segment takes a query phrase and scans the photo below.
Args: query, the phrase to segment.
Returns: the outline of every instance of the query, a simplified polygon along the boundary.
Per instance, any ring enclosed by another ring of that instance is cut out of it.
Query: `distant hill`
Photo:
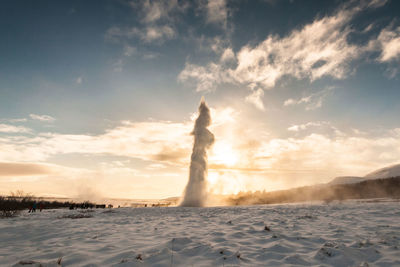
[[[362,177],[354,176],[341,176],[335,178],[327,184],[322,184],[270,192],[246,192],[228,197],[228,204],[233,205],[271,204],[278,203],[289,203],[320,200],[325,201],[352,199],[375,198],[400,198],[400,164],[397,164],[376,170]]]
[[[331,181],[328,183],[329,185],[344,184],[348,184],[357,183],[368,180],[379,179],[394,177],[400,176],[400,164],[395,164],[397,165],[393,165],[376,170],[368,174],[363,177],[353,176],[342,176],[336,177]]]
[[[367,179],[376,179],[392,177],[400,176],[400,164],[395,164],[397,165],[394,165],[379,169],[370,173],[365,176],[363,176]]]
[[[340,176],[335,178],[327,184],[330,184],[328,185],[346,184],[350,184],[357,183],[361,182],[365,180],[366,179],[362,177],[350,176]]]
[[[366,180],[358,183],[327,185],[323,186],[319,185],[302,187],[286,190],[267,192],[263,192],[259,191],[255,192],[246,192],[228,197],[228,204],[233,205],[273,204],[282,203],[291,203],[309,201],[325,201],[329,202],[335,200],[356,199],[379,198],[400,198],[400,176],[391,178]]]

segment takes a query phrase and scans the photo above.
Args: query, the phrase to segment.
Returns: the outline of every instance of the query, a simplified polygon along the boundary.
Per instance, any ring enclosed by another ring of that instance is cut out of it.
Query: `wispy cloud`
[[[248,45],[241,48],[236,55],[237,64],[235,68],[227,68],[223,66],[218,66],[219,76],[223,75],[228,77],[228,81],[243,84],[251,84],[255,83],[264,88],[272,88],[280,78],[285,75],[291,75],[297,78],[308,78],[312,81],[320,78],[324,76],[330,76],[341,80],[347,76],[348,63],[359,55],[356,46],[348,43],[347,37],[351,30],[345,24],[350,20],[353,13],[343,10],[335,14],[335,15],[316,20],[312,23],[305,26],[301,30],[296,30],[287,36],[282,38],[272,35],[262,42],[254,47]],[[197,76],[200,67],[195,65],[187,64],[180,78],[183,81],[189,78],[192,78],[202,83],[206,82]],[[216,67],[211,63],[204,68],[203,72],[215,73]]]
[[[206,20],[209,23],[219,24],[220,25],[224,28],[226,28],[227,24],[228,14],[228,10],[226,0],[208,0],[207,2],[206,9],[207,13]]]
[[[136,47],[132,46],[126,44],[124,47],[124,53],[123,51],[124,56],[129,57],[130,57],[135,54],[137,53],[137,51]]]
[[[119,59],[115,62],[112,65],[112,70],[115,72],[122,72],[124,67],[124,63],[123,59],[119,58],[121,59]]]
[[[302,132],[302,134],[304,134],[308,135],[314,133],[322,134],[326,136],[335,137],[341,137],[347,135],[329,122],[325,121],[311,121],[313,122],[309,122],[301,124],[297,124],[290,126],[287,130],[291,132],[297,133]],[[356,129],[352,129],[352,133],[359,135],[363,133],[361,132]]]
[[[375,167],[396,162],[396,158],[400,152],[396,149],[400,144],[400,136],[389,136],[376,138],[372,138],[349,136],[345,136],[330,138],[324,135],[312,133],[302,138],[278,139],[274,139],[263,144],[258,155],[270,156],[263,160],[259,159],[258,163],[264,162],[265,166],[271,166],[269,168],[298,170],[304,169],[308,170],[319,169],[323,169],[327,171],[340,170],[350,175],[360,175],[371,170]],[[379,157],[385,153],[385,158]]]
[[[137,122],[123,121],[119,126],[106,130],[103,134],[95,135],[72,135],[56,133],[46,133],[38,134],[33,137],[28,137],[20,136],[17,140],[14,136],[5,137],[0,140],[0,160],[25,161],[31,161],[31,162],[47,160],[52,155],[73,153],[94,154],[105,154],[135,158],[151,161],[160,162],[166,162],[172,164],[181,164],[187,162],[190,153],[192,140],[190,134],[192,126],[192,121],[177,123],[166,121],[153,121]],[[223,125],[232,121],[233,111],[228,108],[226,109],[212,110],[214,126],[223,128]]]
[[[54,122],[56,119],[53,117],[49,115],[41,115],[33,114],[29,114],[30,118],[34,120],[44,121],[45,122]]]
[[[80,76],[75,79],[76,84],[82,84],[83,78],[84,77]]]
[[[382,30],[377,39],[377,45],[381,50],[381,54],[379,58],[380,62],[388,62],[398,60],[400,59],[400,26],[394,29],[386,28]]]
[[[191,81],[195,83],[197,91],[212,91],[221,84],[228,83],[243,85],[250,87],[255,85],[264,90],[273,88],[284,76],[290,76],[300,79],[307,79],[312,82],[325,77],[329,77],[340,80],[348,77],[352,71],[350,63],[361,56],[364,51],[361,46],[348,41],[352,28],[348,25],[354,16],[364,9],[379,7],[383,3],[375,4],[368,2],[362,2],[358,5],[347,4],[332,15],[316,19],[311,23],[293,31],[286,36],[269,35],[265,40],[256,45],[248,45],[244,46],[236,52],[229,53],[229,58],[235,64],[225,64],[224,61],[212,62],[202,66],[187,62],[178,77],[179,82]],[[310,109],[318,107],[318,102]],[[222,53],[222,58],[227,58]]]
[[[32,163],[0,162],[0,176],[26,176],[47,175],[53,173],[56,171],[54,166],[49,164],[37,163]]]
[[[175,16],[184,11],[185,9],[185,5],[179,4],[177,0],[167,1],[153,1],[145,0],[147,1],[131,2],[130,4],[133,10],[138,14],[140,27],[123,27],[115,26],[108,29],[105,36],[106,40],[118,42],[126,42],[127,39],[137,38],[145,43],[156,43],[160,44],[167,40],[173,39],[177,36],[177,32],[174,27],[175,23]]]
[[[235,60],[235,55],[232,49],[232,48],[229,47],[225,49],[222,54],[220,60],[220,62],[224,63],[228,63]]]
[[[262,97],[264,96],[264,92],[262,89],[258,88],[259,89],[253,89],[251,94],[246,97],[245,100],[246,102],[251,103],[256,107],[261,110],[265,110],[264,103],[263,105]]]
[[[172,19],[171,14],[172,13],[182,8],[179,4],[177,0],[162,1],[156,1],[144,0],[146,1],[142,1],[141,5],[142,17],[142,22],[145,23],[154,23],[160,20],[170,20]],[[132,2],[131,5],[134,8],[136,8],[137,3]]]
[[[304,130],[310,127],[311,126],[321,126],[322,124],[326,124],[326,122],[308,122],[308,123],[296,125],[293,125],[288,128],[289,131],[293,131],[296,132],[302,130]]]
[[[296,99],[290,98],[284,101],[283,105],[286,106],[299,105],[304,104],[306,110],[314,110],[319,108],[322,107],[323,102],[326,97],[331,93],[334,88],[335,87],[329,87],[323,90],[298,99]]]
[[[336,130],[329,122],[321,121],[292,125],[288,129],[294,136],[286,138],[280,138],[267,135],[265,128],[249,127],[247,118],[241,117],[240,113],[231,108],[211,110],[213,121],[212,130],[218,138],[216,140],[216,149],[210,152],[211,175],[225,175],[241,179],[247,183],[260,186],[260,183],[271,186],[277,181],[284,187],[324,181],[335,175],[361,175],[375,168],[394,163],[400,158],[400,129],[386,131],[378,136],[366,134],[361,135],[353,131],[348,134],[341,132],[329,134]],[[53,156],[73,153],[93,156],[116,156],[148,161],[150,171],[146,169],[138,171],[131,168],[124,163],[112,161],[106,166],[97,171],[77,170],[73,172],[67,171],[68,175],[81,179],[85,177],[106,177],[111,176],[122,180],[125,186],[132,184],[132,177],[152,177],[151,173],[161,168],[167,170],[171,177],[176,175],[186,169],[190,155],[192,140],[190,133],[194,121],[189,120],[185,122],[154,121],[136,122],[125,121],[101,134],[79,134],[41,133],[34,136],[12,135],[0,137],[0,162],[13,163],[28,163],[18,175],[46,172],[48,169],[38,163],[50,160]],[[9,175],[18,165],[3,165],[3,175]],[[227,153],[233,157],[235,163],[232,168],[225,162]],[[104,180],[101,187],[109,186],[115,189],[114,185],[109,184]],[[50,168],[48,172],[57,171],[57,168]],[[170,170],[169,166],[174,166],[174,171]],[[253,177],[261,180],[253,181]]]
[[[0,124],[0,132],[5,133],[30,133],[32,130],[29,128],[22,126],[17,126],[6,124]]]
[[[170,26],[168,25],[165,25],[161,26],[151,26],[147,27],[144,31],[138,30],[136,28],[135,32],[136,32],[142,41],[146,42],[152,42],[157,40],[161,40],[161,41],[165,40],[172,39],[176,34],[175,30]]]
[[[107,38],[111,39],[126,38],[130,39],[136,37],[144,42],[148,43],[152,42],[157,41],[161,43],[167,40],[171,39],[176,36],[176,31],[172,27],[168,25],[150,25],[143,28],[138,28],[136,27],[123,29],[118,27],[114,27],[109,29],[107,33]]]
[[[0,121],[2,121],[12,123],[16,123],[27,122],[27,119],[25,118],[15,118],[13,119],[0,119]]]
[[[173,163],[181,162],[186,160],[186,152],[191,150],[187,148],[190,144],[190,125],[177,123],[163,122],[144,122],[138,123],[124,122],[121,126],[107,130],[104,134],[95,136],[87,135],[69,135],[53,133],[41,134],[33,138],[5,138],[1,140],[0,145],[1,149],[0,156],[0,160],[34,161],[45,160],[52,155],[70,153],[108,154],[158,161],[170,161]]]
[[[185,67],[180,73],[178,77],[178,81],[184,82],[188,80],[194,80],[196,83],[196,91],[200,92],[203,91],[208,92],[206,91],[211,91],[215,90],[217,84],[221,84],[223,80],[227,80],[224,78],[226,75],[222,70],[220,65],[215,63],[209,63],[206,67],[200,66],[194,64],[186,63]]]

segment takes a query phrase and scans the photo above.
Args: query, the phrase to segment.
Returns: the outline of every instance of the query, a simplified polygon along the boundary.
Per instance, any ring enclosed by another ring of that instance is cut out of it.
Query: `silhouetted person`
[[[34,202],[29,211],[30,212],[36,212],[37,205],[36,202]]]

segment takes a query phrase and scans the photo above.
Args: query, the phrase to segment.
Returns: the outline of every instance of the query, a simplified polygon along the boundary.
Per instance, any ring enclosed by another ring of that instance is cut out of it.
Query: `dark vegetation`
[[[86,202],[78,203],[68,202],[70,201],[63,202],[54,200],[54,201],[45,200],[41,198],[37,198],[30,194],[25,193],[22,191],[18,191],[14,193],[13,192],[8,196],[0,196],[0,218],[13,217],[19,214],[23,210],[30,210],[36,202],[36,210],[39,211],[42,209],[49,209],[68,208],[72,209],[77,208],[92,208],[96,207],[105,208],[105,205],[96,205],[87,201]]]
[[[285,190],[270,192],[261,191],[240,193],[228,197],[228,204],[233,205],[271,204],[284,203],[291,203],[309,201],[324,201],[328,203],[334,200],[359,199],[376,198],[400,198],[400,177],[396,177],[383,179],[369,180],[353,184],[329,185],[320,185],[308,186]]]

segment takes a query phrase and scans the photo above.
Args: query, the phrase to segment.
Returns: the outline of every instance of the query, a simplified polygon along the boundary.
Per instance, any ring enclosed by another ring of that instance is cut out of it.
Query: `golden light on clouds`
[[[2,136],[0,144],[0,160],[3,176],[0,185],[3,194],[12,190],[23,189],[39,195],[60,194],[75,196],[82,184],[95,184],[98,195],[130,198],[160,198],[180,195],[187,179],[191,148],[193,140],[190,134],[194,122],[189,119],[181,122],[158,121],[124,122],[97,135],[79,135],[55,133],[40,133],[36,135]],[[344,132],[326,123],[305,123],[314,127],[296,127],[297,131],[286,131],[290,136],[286,138],[279,138],[268,133],[268,127],[257,122],[253,123],[244,113],[231,107],[212,109],[212,124],[211,129],[217,140],[209,152],[209,189],[216,194],[230,194],[248,190],[274,190],[310,184],[327,182],[335,176],[344,175],[363,175],[374,169],[395,163],[400,156],[400,129],[387,130],[381,137],[371,137],[361,132]],[[69,155],[81,160],[94,159],[91,165],[82,164],[77,166],[67,160],[55,162],[55,158]],[[11,175],[15,174],[13,166],[18,166],[18,174],[24,174],[12,179]],[[297,125],[288,125],[289,129]]]

